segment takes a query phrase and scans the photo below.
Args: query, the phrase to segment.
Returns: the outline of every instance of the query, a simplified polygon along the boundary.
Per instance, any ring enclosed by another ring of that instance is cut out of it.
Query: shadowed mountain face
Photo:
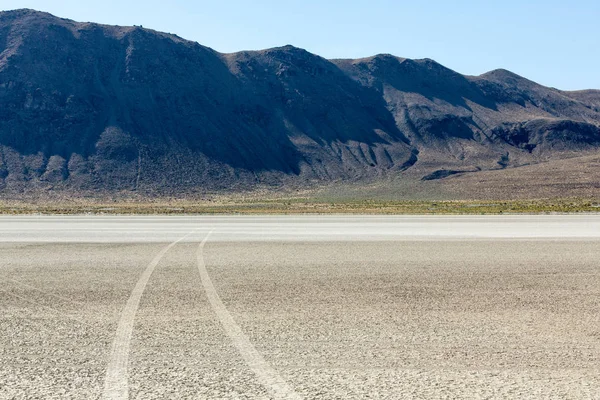
[[[176,36],[137,27],[116,27],[70,21],[28,9],[0,13],[0,191],[84,190],[96,191],[135,190],[143,193],[172,194],[218,190],[252,189],[258,184],[303,186],[331,181],[373,179],[404,173],[408,179],[424,176],[448,176],[447,171],[498,169],[595,151],[600,145],[600,91],[563,92],[536,84],[502,69],[475,78],[461,75],[430,60],[411,60],[382,55],[360,60],[327,60],[291,46],[259,51],[223,54]]]

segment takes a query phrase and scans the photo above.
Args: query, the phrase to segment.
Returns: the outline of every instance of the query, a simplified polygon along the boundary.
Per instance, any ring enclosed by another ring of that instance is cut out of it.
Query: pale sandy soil
[[[600,241],[593,238],[546,239],[442,238],[423,240],[267,240],[259,241],[223,240],[226,234],[215,232],[201,253],[210,277],[227,310],[258,352],[300,398],[347,399],[378,398],[521,398],[600,399]],[[100,398],[121,311],[143,271],[166,243],[4,243],[0,243],[0,398]],[[129,355],[128,381],[130,398],[218,398],[269,399],[275,396],[261,383],[228,335],[207,298],[198,272],[197,249],[206,232],[200,232],[171,248],[159,262],[146,287],[136,316]]]

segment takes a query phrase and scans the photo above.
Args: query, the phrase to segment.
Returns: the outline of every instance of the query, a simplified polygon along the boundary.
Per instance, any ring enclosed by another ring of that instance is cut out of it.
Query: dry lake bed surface
[[[495,398],[600,399],[600,215],[549,215],[545,216],[331,216],[108,217],[94,216],[50,217],[0,217],[0,399],[56,398],[105,399],[202,398],[233,399]]]

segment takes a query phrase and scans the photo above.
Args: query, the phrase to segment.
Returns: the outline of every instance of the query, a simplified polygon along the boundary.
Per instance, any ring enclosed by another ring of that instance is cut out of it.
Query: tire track
[[[256,376],[261,384],[268,390],[275,399],[292,399],[297,400],[302,399],[266,360],[262,356],[252,344],[248,337],[244,333],[241,328],[235,321],[220,298],[214,286],[206,268],[203,255],[203,249],[212,232],[211,230],[199,245],[197,254],[198,268],[202,283],[212,308],[219,319],[225,331],[237,349],[248,366]]]
[[[110,359],[106,372],[104,389],[102,398],[108,400],[124,400],[129,398],[128,373],[128,367],[130,344],[136,315],[140,302],[141,298],[149,280],[156,267],[164,255],[173,247],[180,242],[192,235],[196,231],[193,231],[162,249],[148,265],[140,277],[129,298],[121,314],[112,347]]]
[[[24,288],[32,289],[33,290],[46,295],[75,305],[79,307],[86,306],[86,303],[70,299],[50,292],[32,285],[26,284],[17,280],[13,279],[7,279],[10,281]]]
[[[63,316],[70,319],[80,323],[81,324],[95,329],[97,327],[87,322],[86,322],[81,319],[76,315],[48,306],[47,306],[27,297],[23,296],[4,290],[0,290],[1,291],[11,297],[24,301],[29,304],[34,305],[41,308],[54,313],[58,315]]]

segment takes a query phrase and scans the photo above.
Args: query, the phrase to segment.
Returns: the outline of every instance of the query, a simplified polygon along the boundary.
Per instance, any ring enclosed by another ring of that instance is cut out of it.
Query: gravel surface
[[[557,223],[557,219],[524,220],[523,226],[509,217],[518,239],[507,239],[506,220],[469,220],[476,232],[498,232],[500,237],[459,235],[464,220],[431,219],[428,239],[403,233],[400,219],[395,233],[377,236],[377,225],[392,232],[394,227],[376,217],[337,221],[295,218],[286,220],[235,219],[235,227],[228,232],[226,220],[180,219],[152,220],[145,235],[153,240],[132,242],[140,220],[121,222],[99,218],[78,241],[51,240],[67,236],[74,219],[36,219],[36,224],[47,224],[47,240],[11,241],[10,230],[18,225],[25,237],[43,239],[41,232],[27,232],[27,220],[0,219],[0,399],[59,398],[102,398],[116,330],[126,304],[146,268],[165,247],[189,233],[191,237],[172,246],[159,261],[146,285],[137,311],[130,344],[127,382],[130,399],[172,398],[276,399],[279,393],[259,379],[244,354],[255,350],[299,398],[347,399],[378,398],[521,398],[600,399],[600,240],[595,237],[600,221],[596,216],[583,220],[565,218],[565,237],[533,234]],[[208,298],[197,266],[201,257],[217,294],[236,325],[249,340],[252,349],[239,349]],[[295,238],[290,234],[279,240],[271,237],[293,224],[306,226]],[[96,243],[91,240],[104,225],[119,233]],[[584,224],[589,234],[578,238],[568,227]],[[157,242],[162,223],[168,224],[168,241]],[[436,223],[457,227],[450,238]],[[199,245],[210,229],[214,231],[199,254]],[[372,235],[360,235],[359,223]],[[242,240],[240,230],[251,236]]]

